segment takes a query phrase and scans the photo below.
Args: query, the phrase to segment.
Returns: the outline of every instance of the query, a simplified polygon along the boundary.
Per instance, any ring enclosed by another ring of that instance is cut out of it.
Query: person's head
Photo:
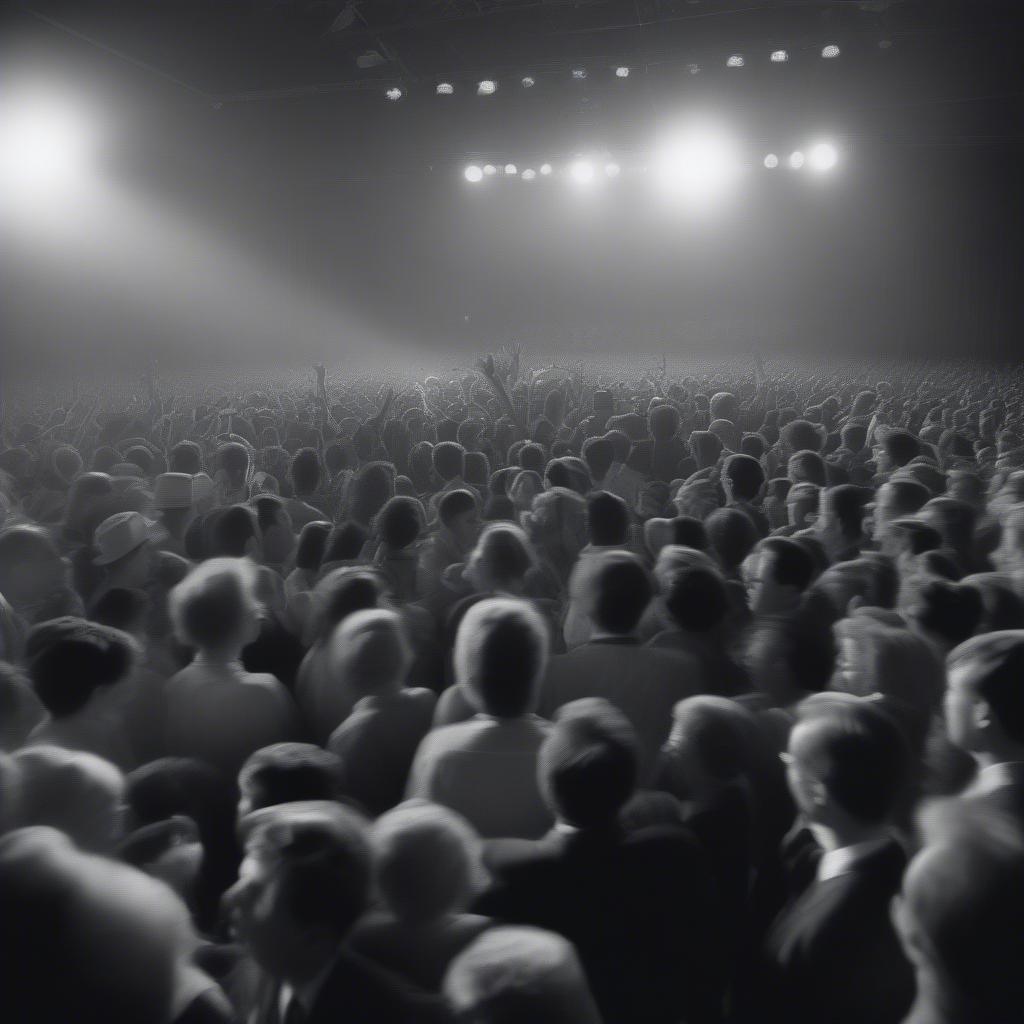
[[[465,909],[482,880],[482,843],[472,826],[458,813],[440,805],[417,800],[404,803],[382,815],[370,828],[370,840],[374,853],[377,886],[388,908],[400,922],[416,925],[434,921]]]
[[[342,567],[327,573],[317,584],[313,592],[311,631],[318,643],[327,643],[337,625],[354,612],[378,607],[383,593],[381,580],[374,572],[358,567]]]
[[[476,588],[482,591],[499,591],[509,593],[521,593],[528,573],[534,568],[536,561],[533,551],[524,531],[512,523],[499,522],[485,526],[468,560],[467,573]]]
[[[383,505],[375,521],[375,529],[382,542],[390,552],[403,551],[418,540],[424,528],[424,514],[422,505],[416,498],[396,495]]]
[[[302,498],[313,494],[319,485],[321,474],[320,462],[316,449],[307,447],[299,449],[292,458],[289,470],[289,475],[296,497]]]
[[[776,705],[787,706],[808,692],[819,692],[827,687],[832,676],[836,654],[835,641],[828,625],[814,616],[800,614],[787,616],[770,616],[756,620],[745,639],[744,660],[754,687]]]
[[[680,629],[688,632],[703,633],[711,632],[721,624],[729,613],[731,607],[724,579],[715,569],[701,566],[682,566],[672,575],[667,585],[661,588],[665,607],[673,623]]]
[[[447,482],[453,479],[464,477],[465,447],[453,441],[442,441],[433,448],[433,468],[442,482]]]
[[[92,621],[128,634],[136,638],[141,643],[145,643],[147,623],[151,608],[151,601],[146,591],[115,587],[103,591],[88,609],[88,618]]]
[[[820,493],[818,513],[814,528],[816,533],[825,545],[827,551],[833,556],[861,538],[864,507],[869,492],[853,484],[843,484],[825,489]]]
[[[528,512],[532,507],[534,498],[544,490],[542,478],[539,474],[529,470],[519,470],[512,478],[508,488],[508,494],[519,512]]]
[[[811,517],[816,516],[818,512],[821,489],[820,485],[809,483],[798,483],[791,486],[786,495],[787,512],[789,524],[798,529],[803,529],[809,527]]]
[[[461,553],[468,553],[476,543],[480,530],[480,515],[476,497],[467,490],[458,489],[446,492],[438,503],[438,518],[441,525]]]
[[[722,442],[717,435],[709,431],[693,431],[689,438],[689,444],[698,469],[706,469],[715,465],[722,450]]]
[[[248,449],[239,442],[228,442],[220,447],[217,452],[217,462],[234,486],[240,486],[244,481],[250,466],[250,458]]]
[[[225,895],[225,903],[236,936],[259,966],[273,978],[302,983],[330,964],[338,948],[369,903],[372,877],[372,857],[366,821],[356,812],[339,804],[325,801],[303,801],[264,808],[249,815],[240,823],[245,835],[245,851],[237,882]]]
[[[168,468],[170,472],[194,475],[203,470],[202,449],[195,441],[183,440],[174,445],[170,453]]]
[[[259,548],[259,534],[256,515],[253,509],[248,506],[240,504],[214,510],[207,519],[209,543],[209,549],[212,556],[226,558],[242,558],[255,555]]]
[[[553,728],[541,746],[538,759],[538,778],[545,801],[559,820],[581,829],[604,829],[614,826],[619,813],[635,791],[638,774],[638,741],[634,729],[621,711],[602,698],[584,698],[566,704],[556,712]]]
[[[759,460],[763,457],[767,448],[767,443],[765,437],[759,433],[747,433],[741,438],[740,447],[740,453]]]
[[[783,537],[770,537],[760,543],[752,554],[749,567],[745,566],[745,582],[750,610],[756,616],[784,614],[792,611],[798,607],[805,592],[815,576],[815,567],[811,555],[796,541]]]
[[[819,487],[825,487],[828,482],[826,464],[818,451],[800,450],[790,456],[787,465],[787,477],[794,486],[803,483],[809,483]]]
[[[884,469],[897,469],[905,466],[921,453],[920,441],[911,432],[901,429],[891,429],[886,432],[881,445],[884,455]]]
[[[125,687],[135,666],[140,652],[137,644],[129,635],[119,630],[80,618],[63,617],[41,623],[33,628],[25,643],[24,660],[36,695],[53,719],[63,719],[79,713],[94,714],[100,707],[115,704],[123,699]]]
[[[548,630],[538,612],[528,602],[507,598],[494,598],[480,601],[468,610],[458,627],[453,654],[456,679],[476,709],[498,718],[514,718],[532,711],[536,703],[538,687],[547,665],[549,646]]]
[[[43,825],[61,830],[81,849],[98,853],[111,853],[119,838],[122,826],[121,806],[124,792],[124,779],[121,772],[109,762],[91,753],[44,745],[23,748],[12,755],[15,783],[13,804],[15,820],[20,827]]]
[[[1024,671],[1024,630],[1008,630],[973,637],[953,650],[947,658],[948,681],[945,699],[945,715],[947,732],[952,743],[982,760],[995,761],[1024,761],[1024,688],[1021,684]]]
[[[930,500],[918,511],[917,516],[924,522],[938,530],[942,538],[942,546],[952,550],[962,557],[969,557],[972,552],[977,513],[974,507],[966,502],[950,497],[938,497]]]
[[[487,929],[451,962],[443,983],[444,993],[460,1024],[508,1024],[527,1020],[532,1024],[599,1024],[600,1017],[573,945],[555,933],[524,926],[502,926]]]
[[[786,759],[788,786],[798,809],[812,825],[821,825],[843,834],[883,828],[894,814],[908,779],[910,760],[906,741],[899,727],[887,713],[869,701],[832,699],[827,701],[812,699],[799,707],[797,723],[790,734]]]
[[[627,551],[606,551],[592,556],[576,583],[573,598],[580,601],[595,633],[629,635],[635,630],[654,593],[653,582],[649,573],[637,556]]]
[[[795,453],[807,451],[818,454],[822,449],[825,437],[824,432],[819,425],[804,419],[793,419],[785,424],[780,431],[781,440],[787,445],[790,451]]]
[[[817,606],[833,620],[837,620],[863,606],[890,609],[896,605],[899,581],[895,566],[890,558],[873,553],[866,553],[862,557],[837,563],[829,567],[815,580],[810,589]]]
[[[352,520],[368,528],[383,505],[395,494],[395,467],[389,463],[379,462],[370,462],[360,469],[351,485],[349,514]]]
[[[61,557],[50,535],[41,528],[26,524],[17,524],[0,530],[0,592],[17,611],[43,599],[64,584],[67,574],[67,564]]]
[[[711,396],[709,403],[709,412],[712,420],[719,419],[729,420],[734,423],[738,421],[740,411],[738,401],[734,395],[728,392],[719,392]]]
[[[862,451],[866,442],[867,428],[863,423],[849,422],[840,429],[840,435],[842,447],[855,454]]]
[[[704,521],[712,551],[724,573],[729,577],[737,575],[740,566],[757,544],[759,539],[758,530],[750,516],[742,510],[735,508],[722,508],[714,511]]]
[[[233,656],[258,636],[261,611],[256,595],[256,579],[254,567],[245,559],[215,558],[201,564],[170,592],[169,599],[169,612],[176,636],[182,645],[216,656]]]
[[[582,445],[582,456],[593,480],[598,483],[602,481],[609,470],[614,459],[614,449],[610,441],[605,437],[589,437]]]
[[[604,491],[597,491],[587,498],[587,523],[590,542],[597,546],[623,545],[629,540],[629,511],[624,500],[617,495]]]
[[[983,608],[981,596],[975,588],[945,579],[930,579],[917,589],[915,602],[906,610],[906,616],[912,628],[946,653],[973,635],[982,616]]]
[[[333,526],[327,521],[313,521],[308,523],[301,529],[295,553],[295,568],[308,572],[315,573],[320,567],[326,547],[327,540]]]
[[[249,756],[242,766],[238,778],[239,799],[238,812],[239,820],[259,809],[305,800],[335,800],[341,795],[342,781],[342,763],[338,756],[313,744],[296,742],[281,742],[258,750]]]
[[[752,502],[759,498],[765,483],[765,474],[759,462],[751,456],[742,454],[735,454],[728,457],[723,465],[721,481],[726,494],[727,501]]]
[[[975,629],[976,635],[1002,630],[1019,629],[1024,628],[1024,600],[1016,593],[1009,578],[1001,573],[974,573],[961,581],[976,590],[981,600],[982,612]]]
[[[907,479],[888,480],[879,487],[876,493],[873,510],[873,531],[875,542],[883,543],[888,527],[893,521],[914,515],[930,499],[930,493],[924,485],[915,480]]]
[[[331,530],[326,541],[321,565],[325,566],[335,562],[354,562],[358,560],[365,545],[370,538],[369,530],[360,523],[350,519],[336,525]]]
[[[412,658],[412,653],[406,637],[401,617],[395,612],[379,608],[354,611],[335,627],[328,641],[327,653],[330,670],[333,677],[360,697],[371,695],[386,695],[402,689]]]

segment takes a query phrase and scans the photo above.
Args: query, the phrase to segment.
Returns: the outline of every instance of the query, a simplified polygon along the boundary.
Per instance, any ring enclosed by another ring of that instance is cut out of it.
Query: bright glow
[[[726,65],[729,68],[742,68],[745,64],[745,60],[743,56],[739,54],[734,54],[727,58]]]
[[[536,172],[533,168],[528,168],[523,171],[521,176],[522,180],[527,181],[531,181],[535,180],[536,176]]]
[[[572,69],[572,78],[575,80],[583,80],[587,78],[587,73],[585,69],[580,68]]]
[[[437,95],[452,95],[454,92],[454,86],[450,83],[444,82],[437,85],[436,90]]]
[[[610,161],[605,167],[605,173],[608,178],[615,178],[620,174],[621,170],[620,166],[616,163]]]
[[[811,167],[817,171],[827,171],[833,168],[837,164],[838,156],[836,149],[831,145],[827,143],[821,143],[812,147],[809,154],[809,162]]]
[[[83,181],[88,168],[92,140],[85,115],[61,98],[44,95],[19,96],[8,93],[5,98],[3,118],[0,122],[0,189],[12,204],[35,198],[43,199],[48,203],[60,193]]]
[[[779,160],[777,154],[771,153],[764,157],[764,166],[769,169],[773,169],[777,168],[779,164]]]
[[[394,102],[401,100],[403,96],[403,90],[396,86],[387,89],[385,93],[387,99]]]
[[[514,163],[510,163],[505,166],[504,171],[506,175],[511,176],[517,175],[518,171],[517,167]]]
[[[466,167],[464,171],[464,175],[467,181],[474,183],[480,182],[483,178],[484,174],[480,166],[474,164]]]
[[[495,93],[497,86],[496,82],[492,80],[483,80],[478,83],[477,95],[491,95]]]
[[[531,76],[524,76],[521,81],[523,88],[532,88],[535,84],[535,79]]]
[[[798,170],[802,168],[805,162],[805,155],[800,151],[794,151],[790,156],[788,160],[789,167],[794,170]]]
[[[833,59],[840,56],[841,51],[838,45],[830,44],[824,47],[821,52],[822,59]]]
[[[491,164],[486,164],[483,168],[483,173],[488,176],[492,176],[497,173],[497,169],[495,165]]]
[[[615,73],[616,77],[623,79],[629,77],[630,71],[629,67],[625,66],[620,66],[616,68]]]
[[[595,169],[593,163],[588,160],[582,159],[576,161],[571,165],[570,174],[574,182],[583,185],[589,184],[593,181],[595,174]]]
[[[687,68],[689,75],[696,75],[700,73],[701,69],[700,65],[695,63],[690,63]]]
[[[540,166],[539,170],[541,175],[546,176],[550,175],[552,172],[552,167],[549,163],[545,163]]]
[[[736,177],[739,167],[734,144],[718,130],[710,127],[694,127],[682,134],[666,140],[655,154],[653,165],[655,176],[663,192],[670,197],[685,201],[703,201],[712,198],[726,189]]]
[[[784,49],[779,49],[772,52],[770,58],[771,62],[776,63],[784,63],[788,61],[789,57],[788,52]]]

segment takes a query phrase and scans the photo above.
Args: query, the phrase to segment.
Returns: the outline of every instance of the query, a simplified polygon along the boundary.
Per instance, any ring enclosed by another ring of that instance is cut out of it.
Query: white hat
[[[170,509],[186,509],[192,506],[193,498],[193,479],[190,474],[175,472],[161,473],[156,479],[154,486],[154,507],[161,510]]]
[[[127,511],[110,516],[97,527],[94,534],[94,544],[99,553],[94,559],[94,564],[98,566],[108,565],[124,557],[158,534],[154,524],[144,518],[139,512]]]

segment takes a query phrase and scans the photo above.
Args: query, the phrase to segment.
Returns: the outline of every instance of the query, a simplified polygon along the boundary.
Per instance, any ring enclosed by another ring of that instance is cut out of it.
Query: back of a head
[[[376,529],[381,541],[393,551],[403,550],[411,545],[419,538],[424,526],[424,515],[422,506],[416,498],[397,495],[386,503],[378,514],[375,524]]]
[[[478,584],[499,589],[508,589],[515,584],[522,582],[535,563],[533,551],[523,530],[512,523],[495,523],[484,528],[470,559],[470,564],[482,578],[477,579]]]
[[[606,491],[597,491],[587,499],[587,519],[590,542],[595,545],[600,546],[625,544],[629,537],[629,511],[624,500],[619,496]]]
[[[383,592],[379,578],[368,570],[355,567],[334,569],[319,581],[314,591],[314,632],[319,642],[327,641],[337,625],[354,612],[378,607]]]
[[[217,452],[220,465],[233,479],[241,479],[249,468],[249,454],[245,446],[237,442],[228,442],[220,447]]]
[[[299,449],[292,458],[289,473],[297,496],[305,496],[313,493],[320,483],[321,471],[319,459],[316,449],[307,447]]]
[[[325,565],[333,562],[346,561],[353,561],[359,558],[363,548],[371,536],[369,532],[361,523],[351,520],[347,520],[334,526],[326,540],[321,564]]]
[[[982,598],[975,588],[942,579],[929,580],[919,591],[916,603],[909,611],[910,618],[922,629],[938,638],[950,648],[956,646],[972,636],[983,612]]]
[[[638,743],[635,731],[621,711],[602,698],[585,698],[565,704],[555,715],[555,726],[542,745],[538,761],[538,778],[546,800],[561,821],[582,829],[598,829],[613,826],[621,809],[636,790],[638,768]]]
[[[591,437],[586,440],[582,447],[582,455],[594,481],[601,481],[607,473],[614,459],[615,452],[611,441],[604,437]]]
[[[718,572],[708,568],[694,566],[681,568],[673,576],[663,594],[665,606],[674,621],[681,629],[701,633],[711,631],[722,622],[731,608],[724,581]]]
[[[757,738],[757,722],[750,712],[735,701],[712,695],[698,695],[679,702],[674,709],[670,746],[677,745],[685,748],[711,777],[720,782],[729,782],[745,774],[754,763]]]
[[[438,503],[438,519],[444,527],[451,527],[457,517],[466,513],[476,508],[477,499],[469,490],[457,489],[446,492]]]
[[[908,431],[900,429],[891,429],[886,434],[882,442],[883,448],[896,468],[905,466],[920,453],[920,441]]]
[[[916,480],[904,478],[890,479],[886,485],[888,490],[892,507],[896,515],[905,516],[914,515],[930,500],[930,493],[928,488]]]
[[[446,482],[450,480],[464,475],[464,461],[466,452],[463,446],[453,441],[443,441],[435,446],[433,450],[433,466],[441,480]]]
[[[735,396],[727,392],[720,392],[713,395],[710,400],[709,408],[711,419],[725,419],[734,423],[739,421],[739,404]]]
[[[19,590],[20,578],[23,572],[32,574],[35,567],[50,564],[58,558],[58,552],[48,533],[39,527],[27,524],[17,524],[0,530],[0,592],[9,595]]]
[[[820,453],[824,440],[823,433],[817,425],[804,419],[794,419],[783,426],[780,431],[782,440],[787,444],[792,452],[809,451],[816,453]]]
[[[765,474],[759,462],[751,456],[742,454],[735,454],[726,459],[723,468],[723,475],[730,483],[732,490],[733,497],[741,501],[751,501],[757,497],[765,481]]]
[[[618,635],[631,633],[636,627],[653,595],[653,585],[650,575],[638,558],[631,553],[623,551],[607,551],[594,556],[587,571],[588,594],[586,598],[586,611],[596,630]]]
[[[789,457],[787,465],[787,475],[792,484],[809,483],[821,487],[826,487],[828,482],[826,464],[818,452],[809,450],[799,450]]]
[[[555,933],[528,927],[501,926],[485,931],[451,963],[444,981],[444,993],[459,1021],[474,1024],[600,1024],[600,1018],[572,944]]]
[[[735,508],[722,508],[714,511],[705,519],[705,527],[712,550],[727,573],[735,572],[760,539],[757,529],[750,517],[744,512]]]
[[[257,540],[257,523],[255,514],[249,507],[242,505],[235,505],[214,511],[209,532],[211,552],[215,557],[230,558],[242,558],[248,553],[250,542]]]
[[[201,564],[170,592],[169,611],[176,635],[183,644],[201,650],[215,649],[239,642],[260,611],[255,594],[256,582],[254,568],[245,559],[229,558],[215,558]]]
[[[402,685],[412,659],[401,618],[397,613],[383,609],[369,609],[353,612],[335,627],[328,642],[328,661],[333,676],[360,696],[385,693]]]
[[[304,800],[335,800],[340,796],[342,781],[342,764],[338,756],[310,743],[283,742],[262,748],[250,755],[240,770],[238,783],[242,798],[240,813],[246,814],[259,809]]]
[[[182,473],[194,475],[202,471],[202,450],[196,442],[185,440],[179,442],[172,448],[169,461],[169,472]]]
[[[150,599],[144,590],[114,587],[104,591],[96,601],[89,607],[88,614],[91,621],[131,634],[138,632],[144,628],[150,607]]]
[[[460,623],[455,641],[454,660],[456,678],[479,710],[499,718],[512,718],[527,713],[535,705],[537,688],[547,664],[549,645],[548,630],[538,612],[528,602],[511,599],[495,598],[481,601],[471,607]]]
[[[327,540],[332,528],[330,522],[319,520],[305,524],[301,531],[295,552],[295,568],[310,572],[316,572],[320,567],[326,547]]]
[[[1024,674],[1024,630],[1007,630],[973,637],[955,648],[947,657],[947,673],[959,672],[967,683],[988,705],[991,713],[1006,736],[1014,743],[1024,745],[1024,688],[1020,685]]]
[[[543,448],[538,444],[532,443],[528,443],[521,448],[519,452],[519,463],[523,470],[530,470],[537,473],[542,476],[544,472],[546,459]]]

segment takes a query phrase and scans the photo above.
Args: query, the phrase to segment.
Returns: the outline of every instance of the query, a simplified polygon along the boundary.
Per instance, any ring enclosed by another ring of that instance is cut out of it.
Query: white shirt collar
[[[1019,785],[1024,785],[1024,762],[1003,762],[990,765],[980,770],[969,791],[971,795],[984,795],[1008,786]]]
[[[880,836],[847,846],[825,852],[819,862],[817,872],[817,878],[818,882],[824,882],[850,872],[855,864],[884,846],[890,841],[889,836]]]
[[[279,1020],[284,1021],[292,999],[297,998],[308,1018],[314,1007],[319,993],[335,965],[337,958],[335,955],[319,973],[300,986],[294,987],[289,982],[282,982],[279,993],[278,1004]]]

